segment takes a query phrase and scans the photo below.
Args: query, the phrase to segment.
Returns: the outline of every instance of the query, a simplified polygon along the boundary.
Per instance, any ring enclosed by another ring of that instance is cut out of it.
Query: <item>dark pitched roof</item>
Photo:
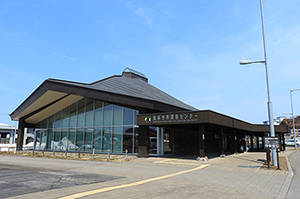
[[[54,79],[49,79],[49,81],[61,83],[75,86],[87,88],[106,92],[128,96],[136,98],[144,99],[158,102],[166,104],[188,110],[193,111],[199,110],[187,104],[186,104],[179,100],[166,93],[155,87],[143,80],[139,78],[130,78],[122,76],[116,75],[93,83],[89,84],[80,83]]]
[[[26,122],[30,122],[34,123],[46,117],[54,111],[58,111],[59,108],[63,108],[81,98],[86,97],[100,100],[139,110],[141,112],[154,112],[177,111],[197,111],[198,109],[184,103],[148,83],[148,79],[144,76],[140,76],[139,73],[131,73],[126,70],[125,69],[122,75],[115,75],[89,84],[55,79],[47,79],[18,107],[10,114],[12,120],[19,120],[20,118],[24,118]]]

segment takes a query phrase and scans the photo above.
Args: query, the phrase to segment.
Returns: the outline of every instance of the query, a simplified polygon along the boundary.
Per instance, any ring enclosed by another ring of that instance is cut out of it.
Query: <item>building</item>
[[[37,149],[64,151],[74,151],[91,152],[94,148],[97,153],[107,152],[108,148],[113,153],[126,153],[137,154],[141,157],[148,157],[150,153],[162,156],[166,154],[198,154],[203,157],[207,153],[223,153],[227,151],[236,152],[241,149],[246,149],[245,135],[250,136],[252,141],[249,145],[254,149],[255,140],[262,140],[262,137],[268,134],[269,130],[268,126],[262,125],[255,125],[211,111],[201,111],[178,100],[148,83],[147,76],[132,69],[126,68],[121,75],[115,75],[89,84],[53,79],[47,79],[18,107],[10,114],[12,120],[19,121],[18,132],[19,137],[17,145],[19,151],[22,147],[22,141],[24,134],[24,128],[35,128],[35,140]],[[289,130],[284,126],[278,126],[275,131],[283,143],[283,135]],[[258,141],[257,150],[261,149]]]
[[[15,143],[14,136],[15,138],[16,126],[7,125],[7,124],[0,123],[0,144],[11,144]]]
[[[280,125],[285,125],[289,127],[290,129],[290,134],[286,134],[288,138],[293,139],[294,135],[293,132],[293,120],[292,118],[290,119],[286,118],[281,121]],[[294,119],[295,127],[295,131],[296,137],[300,137],[300,116],[296,116]]]

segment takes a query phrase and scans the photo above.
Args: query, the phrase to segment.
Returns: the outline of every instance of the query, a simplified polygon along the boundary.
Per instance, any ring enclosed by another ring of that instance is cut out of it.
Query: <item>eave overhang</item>
[[[51,79],[47,79],[20,105],[10,114],[12,120],[17,121],[22,118],[27,123],[33,124],[37,123],[50,116],[56,112],[68,106],[84,97],[95,99],[115,104],[134,109],[138,110],[142,109],[148,112],[157,112],[180,111],[188,111],[184,108],[175,106],[168,104],[147,99],[144,99],[132,96],[127,95],[123,95],[111,92],[104,91],[98,90],[100,89],[89,88],[87,84],[82,83],[70,84],[63,81],[59,81]]]
[[[252,124],[229,116],[225,115],[209,110],[203,110],[201,111],[175,112],[161,113],[155,113],[141,114],[137,116],[137,125],[142,126],[165,126],[170,127],[183,126],[187,125],[191,127],[192,125],[196,130],[199,124],[206,124],[233,129],[255,133],[265,133],[270,131],[269,125],[256,124]],[[275,133],[289,133],[290,129],[286,126],[281,126],[275,125]],[[169,118],[168,120],[165,118]]]

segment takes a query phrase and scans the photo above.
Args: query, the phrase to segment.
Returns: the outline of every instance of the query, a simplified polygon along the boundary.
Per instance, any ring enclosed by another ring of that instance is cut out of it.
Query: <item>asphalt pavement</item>
[[[127,162],[103,162],[40,158],[13,156],[0,155],[0,198],[12,198],[16,199],[37,198],[49,199],[56,198],[154,198],[261,198],[284,198],[288,192],[288,198],[294,198],[297,191],[298,168],[294,166],[294,158],[297,162],[298,151],[289,150],[279,155],[281,156],[287,156],[292,153],[291,157],[291,161],[294,171],[294,177],[290,171],[260,169],[266,154],[262,152],[251,152],[214,158],[201,162],[191,159],[165,158],[154,157],[146,158],[140,158]]]

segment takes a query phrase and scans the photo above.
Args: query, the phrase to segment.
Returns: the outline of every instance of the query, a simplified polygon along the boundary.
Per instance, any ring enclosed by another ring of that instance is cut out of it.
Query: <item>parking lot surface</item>
[[[230,155],[223,158],[219,157],[210,159],[204,162],[200,162],[193,159],[163,158],[154,157],[137,159],[127,162],[101,162],[55,159],[9,156],[0,155],[0,178],[1,194],[1,198],[93,198],[188,198],[283,198],[287,193],[291,179],[289,171],[260,169],[263,159],[265,159],[265,153],[259,152],[246,153]],[[290,152],[280,153],[280,156],[287,156]]]

